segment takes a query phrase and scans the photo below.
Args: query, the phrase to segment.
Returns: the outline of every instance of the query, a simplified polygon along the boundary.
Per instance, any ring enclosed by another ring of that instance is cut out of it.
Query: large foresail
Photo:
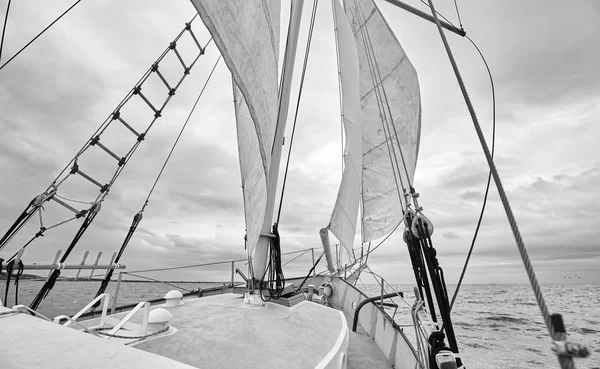
[[[192,0],[199,14],[212,36],[233,76],[239,153],[242,180],[248,249],[252,251],[258,240],[265,216],[267,199],[267,181],[269,170],[278,109],[278,61],[280,10],[281,5],[279,0],[242,0],[226,1]]]
[[[403,201],[401,197],[403,190],[409,191],[409,185],[413,180],[418,152],[421,126],[421,112],[420,93],[416,71],[380,11],[372,0],[345,0],[345,11],[353,30],[359,56],[361,105],[364,116],[362,189],[363,205],[363,241],[371,241],[383,237],[393,230],[402,220]]]
[[[359,81],[359,68],[357,50],[353,34],[350,25],[338,0],[333,0],[334,16],[336,32],[337,37],[340,86],[342,96],[341,113],[345,131],[346,143],[344,149],[344,169],[334,209],[332,214],[329,228],[347,250],[349,255],[353,255],[352,251],[356,230],[360,199],[362,156],[362,124],[360,104]]]

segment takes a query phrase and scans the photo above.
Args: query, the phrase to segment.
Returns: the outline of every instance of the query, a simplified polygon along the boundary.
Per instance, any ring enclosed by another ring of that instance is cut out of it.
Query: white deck
[[[167,308],[173,317],[169,325],[177,330],[175,334],[159,337],[131,346],[125,346],[116,339],[107,340],[23,314],[13,313],[8,309],[0,307],[0,325],[8,338],[0,348],[0,368],[151,368],[155,367],[184,368],[268,368],[272,367],[301,368],[327,367],[328,358],[340,365],[340,351],[346,354],[348,368],[394,368],[414,368],[416,363],[410,348],[401,333],[395,330],[386,333],[392,326],[379,318],[379,310],[366,306],[363,310],[357,332],[351,332],[349,328],[354,310],[351,305],[361,301],[362,297],[348,285],[334,280],[336,290],[334,294],[335,305],[344,310],[346,318],[341,311],[306,301],[290,308],[270,303],[267,308],[260,309],[244,307],[242,295],[228,294],[199,298],[184,299],[184,305]],[[128,312],[123,312],[112,317],[119,319]],[[140,322],[141,316],[132,318],[132,323]],[[349,343],[345,338],[349,332]]]
[[[235,293],[206,298],[185,299],[182,306],[167,308],[173,317],[169,324],[177,330],[174,334],[142,342],[134,347],[127,346],[23,314],[1,314],[11,310],[3,308],[0,312],[0,325],[9,338],[0,346],[1,368],[150,368],[154,367],[187,368],[193,367],[204,368],[273,368],[277,367],[302,368],[327,367],[329,361],[335,362],[340,361],[339,352],[346,354],[348,341],[346,321],[342,312],[313,303],[303,302],[291,308],[268,303],[266,308],[250,308],[243,306],[243,298]]]
[[[162,355],[196,367],[215,368],[315,368],[332,351],[341,334],[345,336],[346,320],[341,312],[314,303],[304,302],[290,308],[269,303],[266,308],[250,308],[243,306],[243,299],[241,295],[233,294],[184,300],[184,305],[168,309],[174,317],[169,324],[177,329],[177,333],[136,345],[138,349]]]
[[[0,367],[4,369],[41,368],[79,368],[94,369],[117,368],[165,368],[182,369],[191,368],[190,366],[153,354],[118,344],[84,333],[49,322],[23,314],[10,314],[10,309],[0,307],[0,324],[5,338],[3,343],[0,347]]]

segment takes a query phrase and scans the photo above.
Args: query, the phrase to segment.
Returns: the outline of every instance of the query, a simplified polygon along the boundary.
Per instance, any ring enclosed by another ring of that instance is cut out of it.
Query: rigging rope
[[[438,16],[439,16],[443,19],[449,24],[456,28],[458,28],[446,17],[442,14],[436,10],[432,10],[429,4],[424,0],[420,0],[429,10],[430,11],[435,11]]]
[[[387,111],[389,115],[391,122],[386,121],[393,129],[396,142],[398,146],[398,150],[400,154],[401,160],[408,184],[409,189],[412,189],[412,185],[404,156],[395,125],[394,120],[389,102],[386,91],[383,85],[383,80],[381,74],[368,29],[366,26],[367,19],[366,21],[360,4],[358,4],[359,11],[363,19],[365,26],[363,27],[365,31],[366,37],[368,41],[368,45],[371,50],[372,55],[373,59],[373,65],[375,66],[375,70],[372,71],[377,73],[377,77],[381,85],[381,89]],[[388,129],[391,138],[391,131],[388,125]],[[393,151],[394,149],[393,140],[391,144]],[[400,179],[402,177],[399,175]]]
[[[460,14],[457,3],[457,0],[454,0],[454,3],[458,19],[461,31],[462,29],[463,31],[463,26],[461,20]]]
[[[8,0],[5,16],[0,43],[0,62],[1,60],[3,47],[5,35],[7,24],[9,13],[11,2],[11,0]]]
[[[481,225],[487,202],[491,181],[492,174],[490,169],[488,176],[485,193],[481,210],[468,254],[466,259],[450,305],[450,310],[452,310],[454,303],[462,283],[478,234]],[[491,157],[494,158],[496,129],[496,104],[494,83],[492,74],[488,64],[484,56],[473,40],[472,41],[467,35],[466,37],[478,51],[487,69],[490,80],[492,95],[492,136]]]
[[[338,40],[338,29],[337,22],[335,1],[332,1],[332,11],[334,30],[335,41],[336,51],[336,56],[338,75],[338,98],[340,106],[340,112],[341,116],[340,123],[341,150],[341,168],[342,174],[344,169],[344,123],[343,125],[344,117],[344,108],[342,96],[342,90],[341,67]]]
[[[522,259],[531,285],[546,326],[550,334],[553,339],[557,338],[561,332],[556,332],[550,313],[543,296],[541,289],[521,235],[495,165],[486,142],[474,109],[461,76],[438,17],[435,11],[432,0],[428,0],[436,24],[441,38],[447,53],[461,90],[473,122],[475,129],[494,179],[501,201],[503,205],[508,219],[520,254]],[[574,368],[573,358],[563,356],[559,358],[560,363],[563,368]]]
[[[97,129],[91,139],[87,141],[75,156],[61,171],[45,192],[31,200],[23,212],[0,239],[0,251],[15,236],[41,207],[46,202],[52,199],[57,194],[58,186],[78,170],[77,159],[89,148],[97,143],[100,136],[110,124],[118,119],[120,110],[134,95],[138,94],[142,86],[152,73],[158,73],[158,63],[172,50],[176,51],[174,45],[187,30],[200,50],[190,65],[186,67],[181,78],[175,88],[171,88],[167,98],[158,112],[152,107],[155,112],[154,119],[141,134],[134,132],[138,137],[135,143],[126,155],[119,161],[119,165],[113,176],[108,183],[103,186],[94,203],[101,203],[108,194],[110,189],[158,118],[174,94],[176,90],[189,73],[189,70],[193,67],[208,45],[212,42],[212,37],[202,48],[191,31],[191,24],[199,14],[195,14],[165,50],[120,102],[116,108]],[[47,229],[42,226],[35,238],[41,235],[46,230],[67,222],[67,220]],[[79,211],[71,209],[77,213],[76,218],[84,217],[88,210]],[[73,164],[71,170],[61,179],[71,164]],[[123,124],[127,123],[121,120]]]
[[[172,155],[174,150],[180,139],[197,105],[205,90],[205,89],[223,55],[219,55],[219,56],[207,78],[207,79],[200,92],[192,108],[173,145],[158,175],[146,199],[141,211],[143,211],[147,205],[150,198],[165,168]]]
[[[311,43],[315,19],[318,0],[314,0],[308,36],[303,65],[295,113],[291,136],[289,146],[288,153],[282,186],[281,194],[276,223],[279,224],[286,184],[290,160],[295,132],[299,109],[303,88],[308,59]]]
[[[142,276],[129,272],[123,272],[124,273],[122,274],[129,275],[142,279],[150,280],[151,281],[160,283],[176,288],[184,290],[187,292],[193,293],[194,291],[183,287],[168,283],[168,282],[163,281],[148,277]],[[99,293],[96,297],[100,295]]]
[[[23,260],[19,260],[17,267],[17,272],[13,276],[13,272],[15,267],[15,260],[11,260],[6,266],[6,273],[7,273],[5,290],[4,299],[4,306],[7,306],[8,302],[8,296],[10,284],[11,277],[14,277],[15,293],[14,305],[18,305],[18,298],[19,280],[24,270],[24,265],[22,261]],[[1,264],[4,259],[0,259],[0,273],[1,271]]]
[[[212,76],[222,56],[220,54],[205,82],[180,131],[153,184],[141,209],[134,217],[129,230],[113,263],[118,263],[127,246],[143,217],[143,213],[155,188],[163,173],[173,153],[193,114],[198,103],[204,92],[206,87]],[[98,296],[105,291],[111,278],[114,273],[114,269],[110,269],[103,280],[96,296]]]
[[[373,48],[368,31],[365,18],[359,3],[355,0],[355,6],[357,10],[356,16],[358,17],[359,21],[363,25],[360,29],[362,40],[364,45],[371,78],[382,125],[391,165],[399,200],[402,207],[402,194],[405,190],[400,168],[394,146],[394,142],[391,138],[391,132],[389,125],[382,95],[385,91],[380,74],[378,81],[374,66],[376,62]],[[388,104],[388,112],[393,123],[393,117],[391,117],[391,111]],[[400,183],[397,182],[399,178]],[[400,189],[402,186],[402,192]]]
[[[64,263],[76,245],[96,216],[100,210],[101,206],[101,203],[95,203],[88,211],[84,221],[72,240],[70,244],[61,258],[59,264]],[[60,269],[54,269],[30,305],[31,310],[36,310],[41,302],[48,294],[52,289],[57,279],[61,273]]]
[[[272,299],[279,299],[284,291],[285,285],[285,278],[282,269],[281,259],[280,238],[278,230],[278,225],[276,222],[273,226],[273,232],[274,238],[270,240],[269,259],[268,264],[260,284],[260,295],[262,300],[266,302],[270,301]],[[264,287],[268,290],[269,294],[268,298],[265,299],[262,292],[264,288]],[[267,274],[268,276],[266,283],[263,283]]]
[[[54,196],[61,199],[72,202],[82,204],[88,205],[92,205],[93,203],[94,202],[89,202],[78,200],[71,199],[66,197],[55,194]]]
[[[295,292],[297,292],[302,289],[302,288],[304,284],[305,283],[316,268],[322,258],[325,254],[325,252],[323,252],[316,261],[302,281],[299,286],[295,289]]]
[[[0,66],[0,70],[1,70],[14,59],[23,51],[29,46],[58,21],[72,9],[83,0],[78,0],[66,10],[57,18],[45,28],[40,32],[31,40],[24,46],[6,62]],[[8,9],[7,11],[7,17],[8,15]],[[10,6],[10,2],[9,0],[9,4]],[[4,36],[4,31],[3,34]]]
[[[92,138],[97,136],[105,131],[112,121],[114,114],[122,108],[131,97],[136,87],[141,86],[153,71],[153,67],[165,57],[170,50],[170,46],[168,46],[160,55],[149,69],[145,72],[117,105],[117,108],[111,112],[105,120],[96,130],[93,134]],[[56,183],[64,173],[68,170],[72,163],[90,147],[91,139],[89,139],[72,159],[67,164],[56,177],[53,182],[58,187],[68,176],[63,179],[57,184]],[[185,31],[185,28],[176,36],[173,42],[177,42]],[[191,24],[199,14],[195,14],[188,24]],[[203,48],[204,51],[212,40],[212,37]]]
[[[373,248],[368,250],[366,254],[363,256],[366,258],[368,258],[369,254],[370,254],[374,251],[386,241],[397,229],[402,223],[402,221],[398,223],[387,236],[374,247]]]
[[[430,236],[431,234],[428,228],[428,223],[417,217],[412,219],[416,224],[416,229],[418,233],[418,243],[420,243],[424,258],[425,263],[431,279],[431,284],[438,304],[440,316],[446,329],[448,342],[452,352],[458,354],[459,352],[455,334],[452,324],[449,305],[448,296],[442,269],[437,258],[437,252],[434,247]],[[435,359],[435,355],[439,350],[444,349],[444,334],[440,331],[433,332],[429,338],[430,341],[435,341],[435,344],[432,343],[432,350],[431,357]],[[456,356],[456,363],[461,367],[461,359]]]

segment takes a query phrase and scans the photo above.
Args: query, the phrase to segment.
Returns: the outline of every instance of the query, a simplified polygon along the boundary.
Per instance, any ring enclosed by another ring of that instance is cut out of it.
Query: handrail
[[[238,268],[236,268],[235,271],[238,275],[239,274],[242,279],[247,283],[248,281],[248,279],[242,271]]]
[[[146,272],[161,271],[180,269],[192,268],[196,267],[209,266],[223,264],[229,264],[232,262],[240,262],[247,261],[247,259],[235,259],[231,260],[214,262],[199,264],[195,264],[182,266],[178,266],[165,268],[160,268],[140,270],[136,270],[125,272],[125,274]],[[291,251],[280,255],[288,255],[296,253],[307,252],[315,248],[308,248],[306,249]]]
[[[232,289],[236,284],[235,277],[236,271],[244,280],[246,284],[248,280],[246,277],[239,269],[235,267],[235,263],[238,262],[246,261],[246,259],[237,259],[233,260],[223,261],[191,265],[160,268],[140,270],[137,270],[119,273],[119,275],[114,293],[115,293],[113,301],[112,314],[117,310],[117,300],[123,275],[126,275],[138,278],[147,279],[155,282],[160,283],[183,290],[187,291],[188,293],[195,294],[195,291],[163,281],[135,274],[134,273],[152,272],[191,268],[207,266],[231,264],[230,284],[229,285]],[[313,265],[314,263],[314,248],[308,248],[304,249],[291,251],[281,255],[299,254],[298,256],[293,258],[284,264],[285,265],[289,264],[310,251],[312,252]],[[155,303],[164,299],[157,299],[150,302]],[[133,304],[131,305],[126,305],[127,307],[134,306]],[[90,315],[86,313],[85,315]]]
[[[143,316],[141,334],[144,335],[147,333],[148,320],[150,304],[149,302],[141,302],[136,305],[136,307],[129,312],[118,324],[114,326],[112,330],[109,331],[108,335],[113,335],[127,323],[131,318],[134,315],[141,309],[143,308],[144,312]]]
[[[368,303],[373,302],[377,300],[390,298],[395,297],[399,295],[403,298],[403,293],[401,292],[392,292],[394,293],[389,293],[381,296],[377,296],[368,298],[360,302],[356,308],[356,309],[354,314],[352,332],[356,332],[358,321],[359,313],[363,306],[367,304]],[[383,309],[383,306],[380,308]]]
[[[126,269],[126,265],[118,264],[115,263],[103,265],[86,265],[78,264],[56,263],[51,264],[24,264],[23,267],[24,270],[52,270],[56,269],[73,270],[93,270],[98,269],[102,270],[117,269]]]
[[[100,320],[100,326],[103,326],[104,324],[108,309],[110,298],[110,294],[104,293],[95,298],[71,318],[64,315],[58,316],[54,318],[54,322],[60,324],[60,320],[67,318],[69,321],[64,324],[64,326],[68,326],[74,322],[79,318],[85,313],[92,309],[96,303],[103,300],[102,314]]]
[[[52,321],[51,319],[36,311],[32,309],[25,305],[14,305],[11,310],[21,313],[29,312],[30,313],[35,316],[38,316],[48,321]]]
[[[70,317],[66,315],[60,315],[54,318],[54,323],[58,323],[62,320],[67,320],[67,323],[69,324],[73,323],[81,327],[84,332],[91,334],[98,337],[102,336],[95,332],[91,329],[85,326],[79,322]],[[67,324],[66,324],[62,326],[66,326]]]

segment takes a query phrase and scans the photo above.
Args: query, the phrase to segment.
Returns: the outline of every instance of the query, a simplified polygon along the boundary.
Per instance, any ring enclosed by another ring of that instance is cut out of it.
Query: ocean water
[[[462,285],[452,312],[452,320],[461,356],[467,368],[496,368],[500,369],[535,368],[560,368],[556,357],[551,350],[552,344],[530,285],[509,285],[492,284],[488,285]],[[600,285],[555,284],[541,286],[544,296],[551,313],[560,313],[563,317],[569,341],[586,344],[593,352],[587,359],[576,359],[576,368],[600,369]],[[414,341],[415,335],[410,314],[410,307],[399,299],[395,299],[399,307],[395,315],[393,308],[387,309],[409,338]],[[407,302],[412,304],[414,300],[413,285],[393,285],[394,289],[403,292]],[[361,288],[368,290],[372,296],[380,293],[379,286],[367,285]],[[456,286],[448,285],[449,296],[453,295]]]
[[[526,368],[559,368],[557,360],[551,350],[551,342],[529,285],[462,285],[452,315],[455,330],[460,351],[467,368],[507,369]],[[576,359],[576,367],[582,369],[600,369],[600,285],[557,284],[541,286],[551,312],[562,313],[570,341],[587,344],[593,354],[586,359]],[[60,314],[73,314],[92,299],[100,283],[98,282],[58,282],[38,311],[50,318]],[[174,287],[156,283],[143,283],[123,282],[119,294],[119,305],[161,297]],[[413,285],[393,285],[394,289],[404,292],[406,302],[396,298],[399,307],[395,313],[393,308],[388,310],[410,339],[415,337],[408,304],[413,304],[414,298]],[[19,303],[29,304],[43,283],[38,281],[21,281],[19,288]],[[182,291],[217,286],[221,283],[187,283],[172,283]],[[362,285],[363,289],[371,295],[379,295],[378,285]],[[14,287],[11,283],[8,306],[14,304]],[[113,294],[115,284],[111,283],[106,291]],[[448,286],[450,296],[456,286]],[[2,299],[5,285],[1,284]]]

